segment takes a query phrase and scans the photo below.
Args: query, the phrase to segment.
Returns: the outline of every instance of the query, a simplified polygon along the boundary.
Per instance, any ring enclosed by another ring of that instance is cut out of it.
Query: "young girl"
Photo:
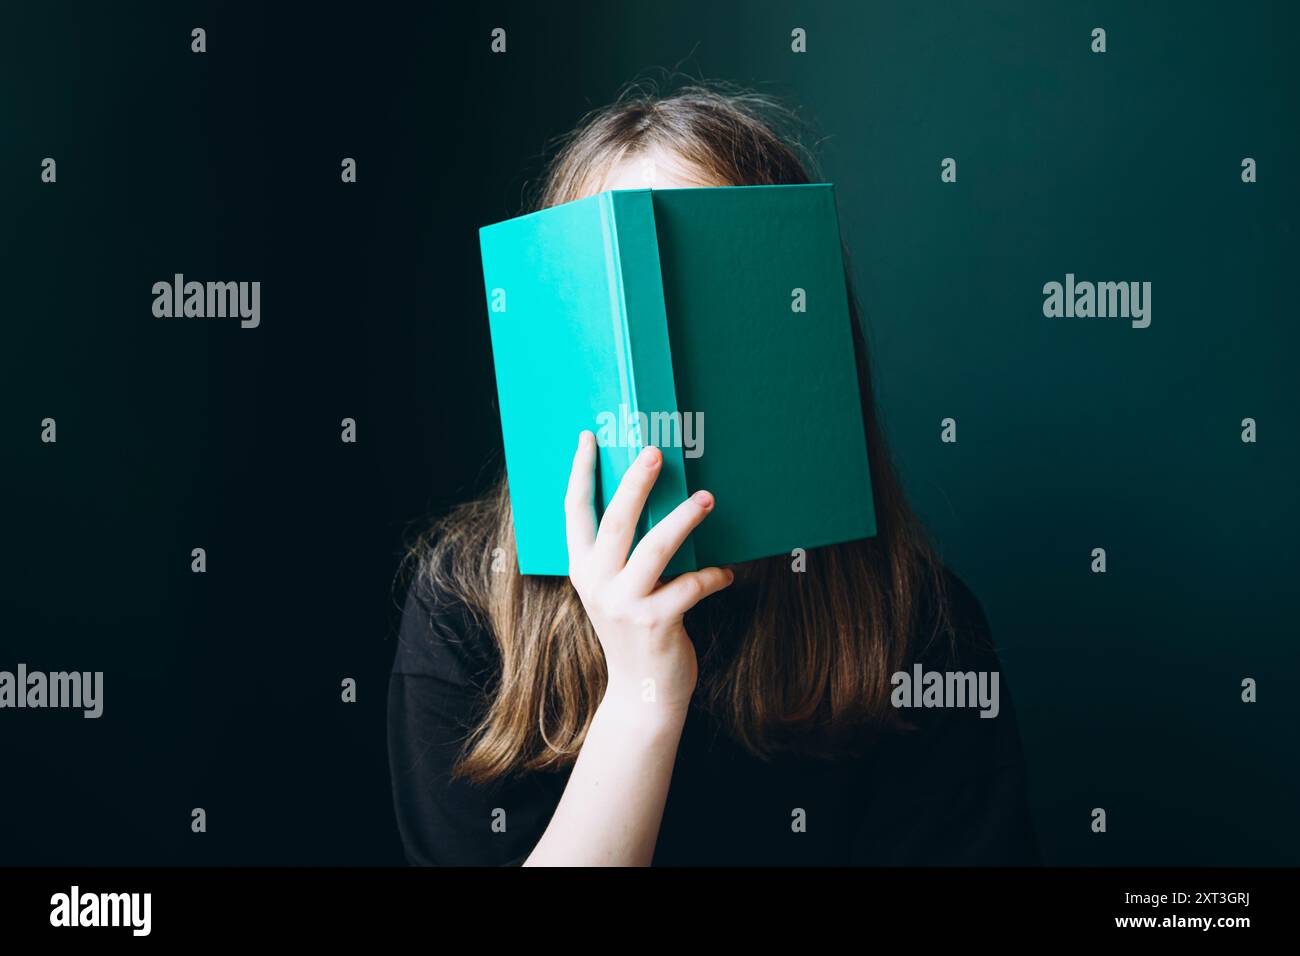
[[[389,695],[389,748],[398,824],[409,861],[419,864],[488,865],[1022,864],[1036,862],[1017,724],[978,601],[932,554],[892,470],[874,411],[865,342],[854,315],[854,335],[879,528],[877,537],[810,550],[800,572],[789,555],[661,579],[670,556],[716,505],[708,490],[699,490],[632,548],[637,520],[663,458],[656,448],[645,448],[598,523],[593,504],[595,441],[590,431],[578,436],[565,508],[570,559],[569,578],[518,575],[507,485],[454,511],[425,536],[407,595]],[[798,152],[776,134],[771,105],[758,97],[689,89],[667,98],[628,98],[587,118],[552,161],[538,205],[539,209],[611,189],[807,183],[809,176]],[[919,709],[894,674],[982,674],[995,705]],[[646,679],[654,680],[654,702],[642,699]]]

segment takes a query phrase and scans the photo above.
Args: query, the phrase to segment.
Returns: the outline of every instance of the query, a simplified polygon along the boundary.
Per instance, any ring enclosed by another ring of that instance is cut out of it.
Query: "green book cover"
[[[875,535],[875,519],[833,187],[814,185],[611,191],[485,227],[480,241],[512,511],[521,573],[568,574],[563,501],[579,430],[591,429],[598,439],[598,517],[644,444],[661,447],[665,462],[643,514],[642,534],[693,492],[705,488],[716,496],[717,506],[676,555],[667,573],[738,562]]]

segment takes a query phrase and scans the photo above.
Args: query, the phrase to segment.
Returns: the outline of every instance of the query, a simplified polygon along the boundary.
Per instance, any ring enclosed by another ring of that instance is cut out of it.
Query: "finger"
[[[678,576],[658,589],[648,599],[661,617],[677,617],[683,615],[703,599],[729,586],[735,579],[734,572],[718,567],[710,567]]]
[[[601,518],[596,537],[595,549],[599,560],[612,570],[621,570],[627,558],[641,513],[650,490],[660,472],[663,460],[662,451],[652,446],[647,446],[624,475],[608,507]]]
[[[671,559],[692,532],[714,508],[714,498],[708,491],[699,491],[679,505],[667,516],[653,527],[636,546],[629,558],[624,572],[628,585],[642,595],[652,591]]]
[[[594,509],[594,469],[596,458],[596,445],[593,433],[584,430],[580,433],[578,447],[575,453],[565,498],[566,532],[569,560],[571,566],[591,549],[596,535],[596,521]]]

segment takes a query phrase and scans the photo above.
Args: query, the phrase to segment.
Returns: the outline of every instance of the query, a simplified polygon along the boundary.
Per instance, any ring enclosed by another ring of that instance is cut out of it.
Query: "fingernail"
[[[588,447],[592,436],[591,432],[587,430],[580,431],[579,440],[579,447],[582,448]]]
[[[658,449],[653,446],[648,446],[641,452],[641,459],[644,466],[648,469],[654,469],[659,465],[660,455]]]
[[[692,500],[703,508],[710,508],[713,503],[713,497],[709,492],[701,490],[697,492],[692,496]]]

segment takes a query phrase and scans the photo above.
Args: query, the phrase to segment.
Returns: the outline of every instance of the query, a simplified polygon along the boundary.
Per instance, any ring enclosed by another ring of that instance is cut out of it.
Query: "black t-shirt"
[[[999,676],[998,716],[979,717],[979,708],[913,708],[903,715],[921,728],[909,734],[888,736],[865,756],[829,761],[788,755],[762,760],[735,744],[705,710],[692,706],[684,726],[653,861],[655,865],[1026,865],[1039,863],[1025,792],[1025,773],[1017,723],[1004,674]],[[568,770],[536,772],[482,786],[451,776],[451,769],[485,704],[498,664],[496,644],[461,607],[443,594],[430,594],[420,576],[407,592],[389,692],[388,743],[397,821],[408,861],[417,865],[518,865],[529,855],[546,828],[568,780]],[[936,669],[999,672],[979,603],[959,579],[947,574],[953,618],[964,650],[957,661],[943,660]],[[505,830],[492,824],[505,811]],[[917,661],[929,670],[925,653]]]

